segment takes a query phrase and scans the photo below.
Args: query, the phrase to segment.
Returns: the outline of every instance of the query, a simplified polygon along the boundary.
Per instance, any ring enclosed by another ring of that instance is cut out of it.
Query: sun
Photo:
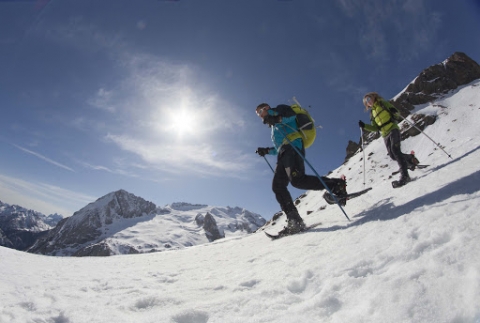
[[[194,119],[192,115],[192,113],[188,113],[186,110],[182,111],[177,115],[173,117],[173,128],[179,132],[180,134],[185,133],[192,132],[194,129]]]
[[[195,115],[191,109],[179,109],[170,114],[168,130],[175,136],[182,136],[190,134],[195,134],[197,129],[197,125],[198,121]]]

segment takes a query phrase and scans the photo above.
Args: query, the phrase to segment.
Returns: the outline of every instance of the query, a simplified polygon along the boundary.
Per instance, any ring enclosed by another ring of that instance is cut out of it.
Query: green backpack
[[[313,143],[316,137],[316,129],[314,124],[314,120],[306,109],[303,109],[297,102],[291,106],[292,110],[296,113],[296,117],[298,132],[292,133],[286,136],[291,141],[292,141],[298,138],[302,138],[304,146],[304,148],[309,148]]]

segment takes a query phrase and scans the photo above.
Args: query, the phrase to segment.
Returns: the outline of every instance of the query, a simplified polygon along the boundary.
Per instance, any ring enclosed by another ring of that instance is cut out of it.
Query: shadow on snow
[[[411,212],[420,207],[429,206],[444,201],[453,196],[465,194],[465,195],[472,194],[480,190],[480,170],[476,172],[452,182],[445,186],[435,191],[418,197],[402,205],[395,206],[391,198],[385,199],[378,202],[368,210],[357,215],[353,218],[360,218],[345,225],[338,225],[327,228],[319,228],[310,231],[314,232],[327,232],[345,229],[351,227],[361,225],[367,222],[378,221],[385,221],[394,219]],[[445,164],[438,166],[431,171],[438,170],[467,156],[480,149],[480,147],[478,147],[456,159]]]

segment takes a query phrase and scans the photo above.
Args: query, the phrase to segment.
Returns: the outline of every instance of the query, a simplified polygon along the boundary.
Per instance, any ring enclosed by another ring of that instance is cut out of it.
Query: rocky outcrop
[[[345,162],[349,160],[360,148],[361,150],[361,144],[355,142],[350,140],[348,143],[346,150],[346,155]]]
[[[203,228],[208,239],[211,242],[225,237],[224,233],[220,231],[214,218],[209,212],[207,212],[203,220]]]
[[[3,246],[9,248],[13,248],[14,246],[13,244],[8,237],[3,231],[0,227],[0,246]]]
[[[480,78],[480,65],[465,54],[460,52],[455,52],[453,55],[441,63],[429,67],[421,72],[418,77],[404,89],[401,94],[396,97],[392,102],[402,113],[405,116],[409,114],[409,111],[413,110],[415,105],[424,104],[430,102],[439,96],[457,88],[458,87],[469,83]]]
[[[124,220],[144,217],[155,211],[156,205],[123,190],[120,190],[109,194],[86,206],[72,216],[63,220],[52,230],[44,237],[38,240],[28,251],[34,253],[69,256],[74,255],[105,255],[109,253],[105,247],[97,244],[115,232],[111,228],[118,223],[117,230],[126,225]]]
[[[436,116],[432,115],[416,114],[412,115],[412,121],[415,125],[415,127],[413,127],[409,124],[403,124],[403,127],[399,130],[401,130],[401,140],[403,140],[409,137],[412,137],[417,135],[421,133],[428,125],[432,125],[436,120]]]

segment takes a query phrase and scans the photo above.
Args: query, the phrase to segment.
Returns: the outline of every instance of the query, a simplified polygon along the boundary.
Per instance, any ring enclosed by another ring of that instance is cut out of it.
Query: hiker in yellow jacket
[[[370,116],[371,124],[366,124],[360,120],[359,122],[359,126],[366,131],[375,132],[379,131],[384,140],[387,150],[389,156],[398,163],[400,170],[400,180],[395,182],[394,187],[402,186],[411,181],[408,171],[409,167],[412,171],[419,162],[413,154],[403,154],[401,151],[401,143],[400,130],[398,126],[397,121],[399,118],[397,109],[390,103],[384,99],[375,92],[371,92],[364,95],[363,102],[367,110],[370,110]]]

